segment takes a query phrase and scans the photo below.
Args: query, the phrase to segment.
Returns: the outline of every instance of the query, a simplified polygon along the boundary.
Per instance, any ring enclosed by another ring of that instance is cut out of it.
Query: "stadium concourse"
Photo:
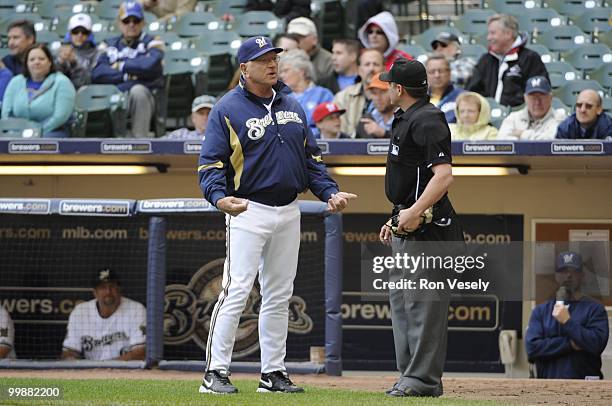
[[[516,405],[574,405],[609,406],[612,402],[612,382],[581,381],[571,380],[537,380],[493,378],[464,374],[446,374],[443,380],[445,391],[444,399],[450,404],[452,400],[468,400],[491,401],[495,404]],[[36,371],[36,377],[43,379],[70,379],[163,380],[180,380],[193,381],[196,387],[201,379],[201,373],[151,370],[66,370]],[[332,377],[324,375],[296,375],[296,381],[308,387],[375,392],[381,392],[394,383],[395,375],[392,371],[370,373],[359,371],[347,371],[343,377]],[[24,378],[32,376],[32,371],[22,370],[0,370],[0,378]],[[237,373],[231,375],[235,381],[256,379],[258,375]],[[292,395],[291,399],[308,404],[308,393],[304,394]]]

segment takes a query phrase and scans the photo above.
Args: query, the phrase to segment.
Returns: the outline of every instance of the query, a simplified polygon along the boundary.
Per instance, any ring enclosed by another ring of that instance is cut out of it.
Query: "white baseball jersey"
[[[67,330],[67,334],[63,344],[64,348],[78,352],[87,360],[110,360],[118,357],[125,352],[130,351],[132,347],[145,344],[146,308],[140,303],[122,296],[120,305],[114,313],[108,318],[102,318],[98,311],[95,299],[77,305],[70,315]]]
[[[14,324],[8,312],[4,307],[0,306],[0,346],[6,346],[12,349],[6,357],[12,359],[16,358],[14,347]]]

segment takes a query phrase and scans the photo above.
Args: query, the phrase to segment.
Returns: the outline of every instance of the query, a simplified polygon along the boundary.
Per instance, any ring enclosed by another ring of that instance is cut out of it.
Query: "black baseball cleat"
[[[260,393],[300,393],[304,392],[304,389],[295,385],[289,378],[286,372],[280,371],[275,371],[268,373],[262,373],[257,392]]]
[[[202,384],[199,389],[199,393],[224,394],[230,394],[237,393],[238,389],[233,385],[229,379],[229,374],[223,374],[216,370],[212,370],[205,373]]]

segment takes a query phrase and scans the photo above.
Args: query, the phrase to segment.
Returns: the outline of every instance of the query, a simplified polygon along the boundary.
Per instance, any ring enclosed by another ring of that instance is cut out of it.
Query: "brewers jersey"
[[[67,330],[67,334],[63,344],[63,348],[78,352],[87,360],[108,360],[116,358],[126,352],[130,351],[132,347],[145,344],[146,308],[140,303],[122,296],[120,305],[110,317],[102,318],[98,311],[95,299],[77,305],[70,315]]]

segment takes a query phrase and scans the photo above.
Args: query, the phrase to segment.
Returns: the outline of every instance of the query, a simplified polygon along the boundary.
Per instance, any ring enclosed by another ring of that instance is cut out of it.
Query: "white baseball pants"
[[[268,206],[250,201],[246,211],[235,217],[226,215],[227,237],[226,245],[227,251],[222,282],[222,290],[212,313],[206,352],[206,371],[215,370],[228,373],[238,324],[261,264],[259,275],[262,299],[258,325],[261,356],[261,373],[267,373],[278,370],[285,371],[284,363],[288,325],[288,303],[293,293],[293,282],[296,274],[300,241],[300,213],[297,200],[288,205],[276,207]]]

